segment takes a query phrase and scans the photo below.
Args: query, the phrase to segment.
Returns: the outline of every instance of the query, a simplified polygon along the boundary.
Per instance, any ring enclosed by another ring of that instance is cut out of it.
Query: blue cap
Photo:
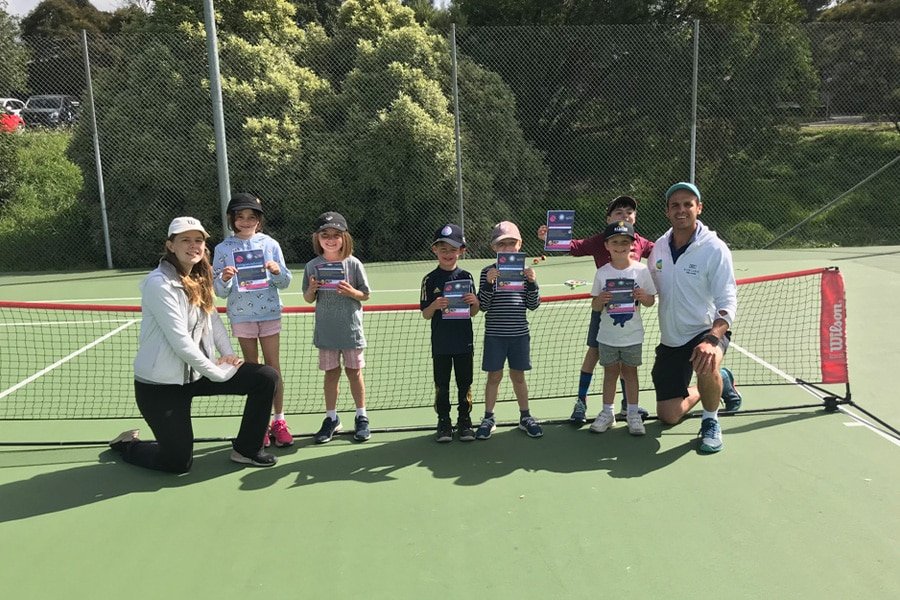
[[[680,190],[688,190],[697,197],[698,202],[702,202],[700,191],[693,183],[685,182],[678,182],[670,187],[666,192],[665,197],[667,202],[673,193]]]

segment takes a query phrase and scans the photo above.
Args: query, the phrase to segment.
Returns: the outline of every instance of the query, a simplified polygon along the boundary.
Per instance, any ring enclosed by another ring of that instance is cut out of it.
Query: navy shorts
[[[671,347],[660,344],[655,348],[655,359],[652,371],[652,378],[656,393],[657,402],[678,398],[684,398],[688,396],[688,390],[694,373],[690,360],[693,350],[710,331],[704,331],[693,338],[683,346],[677,347]],[[721,340],[719,346],[723,351],[723,356],[727,350],[730,340],[731,334],[729,330]]]
[[[508,360],[510,369],[526,371],[531,369],[530,352],[530,335],[524,335],[507,337],[503,336],[486,336],[484,340],[482,370],[486,372],[501,371],[504,367],[504,363]]]
[[[587,346],[594,348],[598,348],[598,335],[602,311],[593,311],[592,309],[587,339]]]

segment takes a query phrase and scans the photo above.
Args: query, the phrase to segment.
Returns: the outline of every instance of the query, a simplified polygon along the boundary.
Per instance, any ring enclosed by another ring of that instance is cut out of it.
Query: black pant
[[[187,385],[165,385],[151,384],[135,381],[135,392],[138,408],[156,438],[155,442],[135,442],[121,448],[123,457],[126,462],[153,469],[177,473],[188,472],[192,464],[193,436],[190,412],[193,398],[197,396],[230,395],[247,395],[240,428],[237,437],[233,442],[233,448],[242,455],[254,457],[261,449],[279,377],[275,370],[265,365],[243,363],[232,378],[224,382],[213,382],[205,377]]]
[[[440,418],[449,418],[451,409],[450,398],[450,385],[451,369],[455,374],[459,407],[459,416],[466,417],[470,414],[472,405],[471,392],[471,387],[473,380],[473,353],[440,355],[433,355],[433,365],[435,388],[435,410]]]

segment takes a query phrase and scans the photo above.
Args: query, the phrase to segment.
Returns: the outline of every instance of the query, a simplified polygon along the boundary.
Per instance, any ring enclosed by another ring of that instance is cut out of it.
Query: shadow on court
[[[195,451],[192,470],[188,474],[176,475],[144,469],[122,462],[118,455],[110,450],[103,451],[99,457],[99,462],[58,471],[38,474],[30,478],[0,485],[0,522],[13,521],[75,508],[130,494],[154,492],[162,489],[183,487],[239,471],[242,467],[228,461],[231,444],[224,444]],[[34,466],[43,465],[65,464],[65,461],[39,459],[31,462]],[[35,450],[27,450],[22,455],[32,454]],[[67,451],[55,449],[53,454]]]
[[[656,422],[647,422],[647,435],[640,437],[629,436],[623,424],[603,434],[589,433],[587,426],[577,429],[568,425],[547,425],[544,438],[530,439],[515,428],[499,428],[490,440],[465,443],[455,440],[448,444],[437,444],[430,432],[416,437],[379,442],[377,436],[368,444],[356,445],[342,437],[331,443],[348,446],[337,453],[330,447],[326,455],[315,455],[326,450],[309,443],[296,444],[286,452],[298,454],[298,460],[284,461],[270,469],[250,471],[242,477],[241,490],[264,489],[287,477],[294,477],[292,488],[337,481],[353,481],[361,483],[382,483],[397,479],[396,472],[412,466],[430,469],[435,478],[452,480],[455,485],[471,486],[507,476],[516,471],[566,473],[602,471],[615,478],[640,477],[666,467],[688,454],[696,454],[698,448],[694,427],[699,428],[699,419],[692,420],[671,428]],[[726,437],[814,417],[817,413],[784,414],[758,422],[740,424],[739,417],[723,421]],[[662,436],[685,438],[681,443],[662,449]]]

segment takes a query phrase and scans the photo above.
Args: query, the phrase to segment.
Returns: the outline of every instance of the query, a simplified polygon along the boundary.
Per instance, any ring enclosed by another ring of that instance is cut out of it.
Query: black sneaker
[[[314,436],[315,443],[322,444],[330,442],[333,438],[334,433],[340,431],[342,427],[339,416],[334,420],[327,416],[326,416],[319,431]]]
[[[627,416],[627,400],[623,397],[621,401],[621,408],[619,414],[616,416],[621,420],[626,420]],[[642,421],[646,421],[649,417],[649,412],[645,409],[640,406],[638,410]]]
[[[436,442],[443,443],[451,442],[453,438],[453,430],[450,418],[439,418],[437,426],[436,437]]]
[[[249,457],[241,454],[237,451],[233,450],[230,456],[230,461],[240,464],[257,467],[270,467],[275,465],[277,461],[276,457],[261,450],[256,455]]]
[[[460,441],[466,442],[475,440],[475,432],[472,426],[471,418],[468,416],[460,416],[457,421],[457,432]]]
[[[355,428],[354,439],[358,441],[366,441],[370,439],[371,435],[369,427],[369,421],[366,416],[358,415],[355,418]]]

